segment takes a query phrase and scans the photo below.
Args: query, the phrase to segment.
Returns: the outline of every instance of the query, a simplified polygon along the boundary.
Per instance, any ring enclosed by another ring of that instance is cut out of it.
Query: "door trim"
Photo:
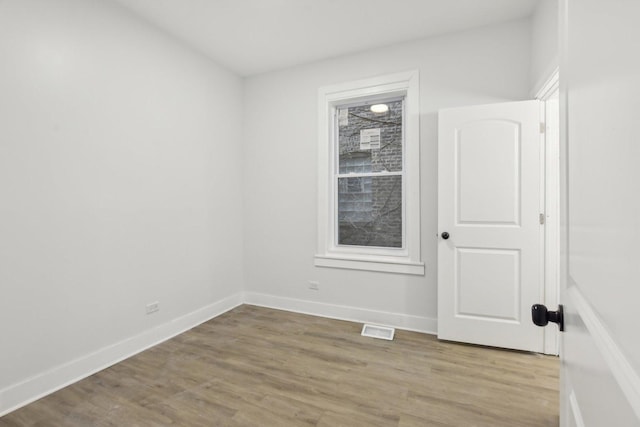
[[[559,69],[557,66],[551,73],[535,94],[534,98],[543,101],[547,100],[553,95],[555,91],[559,89]]]
[[[560,190],[559,173],[559,110],[553,120],[549,119],[547,102],[551,100],[554,95],[559,94],[559,71],[557,67],[537,92],[535,98],[541,101],[541,116],[545,122],[545,132],[542,136],[543,140],[542,144],[544,155],[541,165],[542,189],[541,211],[545,216],[545,224],[543,232],[543,273],[542,277],[543,283],[541,299],[547,307],[555,307],[560,304],[559,289],[559,224],[559,194]],[[551,328],[544,328],[544,354],[559,355],[559,333],[557,329]]]

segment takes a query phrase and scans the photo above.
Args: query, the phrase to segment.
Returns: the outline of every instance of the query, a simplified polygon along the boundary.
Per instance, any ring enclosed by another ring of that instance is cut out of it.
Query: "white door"
[[[561,177],[565,178],[561,197],[563,213],[561,271],[562,302],[565,306],[565,332],[561,334],[561,426],[602,426],[621,427],[640,426],[640,220],[640,0],[562,0],[562,13],[560,85],[561,89],[561,144],[563,156]]]
[[[541,138],[539,101],[525,101],[448,109],[439,111],[438,201],[438,338],[507,348],[543,352],[543,330],[531,323],[531,305],[543,301],[542,266],[541,183]]]

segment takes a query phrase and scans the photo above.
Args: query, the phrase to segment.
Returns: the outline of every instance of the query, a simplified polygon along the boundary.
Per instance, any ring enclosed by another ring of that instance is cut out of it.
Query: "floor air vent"
[[[389,340],[393,340],[395,329],[393,328],[387,327],[368,324],[364,324],[361,335],[363,336],[381,339]]]

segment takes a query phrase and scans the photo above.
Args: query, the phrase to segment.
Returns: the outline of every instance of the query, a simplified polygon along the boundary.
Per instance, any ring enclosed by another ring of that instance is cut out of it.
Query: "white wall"
[[[532,43],[531,50],[532,54],[531,73],[531,83],[532,91],[537,91],[551,74],[558,66],[559,62],[559,43],[558,38],[559,26],[558,19],[559,9],[558,0],[539,0],[532,17]]]
[[[530,21],[524,20],[442,37],[413,42],[248,78],[245,85],[244,164],[245,287],[249,301],[318,313],[369,321],[380,321],[417,329],[435,331],[436,308],[437,176],[437,112],[439,108],[527,99],[530,88]],[[313,267],[316,244],[317,172],[317,91],[320,86],[418,68],[420,73],[422,233],[422,253],[426,268],[426,276],[411,276]],[[308,290],[308,280],[320,281],[320,291]],[[379,312],[396,313],[389,317]]]
[[[242,80],[140,21],[112,2],[77,0],[3,0],[0,7],[0,413],[18,402],[12,393],[30,381],[35,384],[24,395],[40,392],[37,380],[118,343],[180,319],[242,291],[242,221],[241,166]],[[145,304],[160,301],[160,312],[145,316]],[[83,371],[71,369],[49,385]]]

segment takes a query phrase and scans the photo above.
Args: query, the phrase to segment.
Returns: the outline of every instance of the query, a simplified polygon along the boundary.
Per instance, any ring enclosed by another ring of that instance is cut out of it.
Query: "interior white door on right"
[[[543,278],[541,206],[542,179],[540,101],[532,100],[447,109],[439,111],[438,183],[438,337],[442,339],[514,349],[542,352],[544,331],[531,323],[531,306],[543,301]]]

